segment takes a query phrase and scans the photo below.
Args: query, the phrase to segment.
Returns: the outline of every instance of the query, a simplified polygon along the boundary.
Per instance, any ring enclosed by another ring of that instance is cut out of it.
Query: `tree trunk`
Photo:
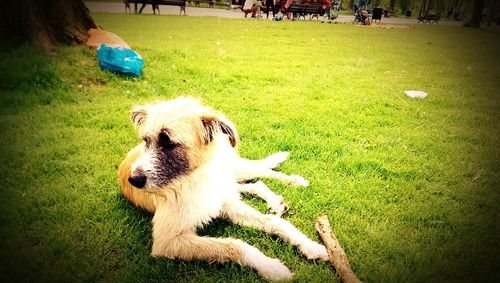
[[[482,12],[484,5],[484,0],[473,0],[473,5],[472,14],[469,22],[464,25],[467,27],[472,27],[479,28],[481,24],[482,16]]]
[[[431,1],[427,0],[422,0],[422,2],[421,7],[419,12],[419,16],[422,17],[427,15],[430,9],[431,5]]]
[[[392,13],[394,13],[394,11],[396,0],[390,0],[389,9],[391,12]]]
[[[497,0],[492,0],[490,4],[490,7],[488,17],[487,26],[490,27],[493,19],[496,13],[497,5]]]
[[[26,43],[41,47],[47,50],[53,50],[56,46],[63,45],[67,45],[80,44],[85,42],[87,38],[87,29],[97,27],[89,14],[89,10],[84,4],[82,0],[12,0],[4,2],[0,14],[0,40],[17,43]]]
[[[399,0],[399,4],[400,10],[401,13],[405,13],[409,10],[411,9],[411,1],[409,0]]]

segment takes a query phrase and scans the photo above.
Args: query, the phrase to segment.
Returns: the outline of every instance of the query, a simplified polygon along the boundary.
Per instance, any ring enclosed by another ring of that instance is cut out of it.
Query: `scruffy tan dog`
[[[274,154],[263,160],[249,160],[241,158],[236,151],[238,140],[236,128],[225,116],[191,98],[179,98],[174,100],[135,107],[131,114],[133,122],[144,142],[134,148],[120,165],[119,174],[122,192],[133,204],[154,213],[153,221],[153,238],[152,255],[185,260],[202,260],[210,262],[224,262],[231,261],[254,268],[262,276],[271,280],[282,280],[292,278],[292,273],[279,260],[267,257],[256,248],[240,240],[229,238],[214,238],[197,236],[197,229],[208,223],[214,218],[223,217],[234,223],[254,227],[279,236],[296,247],[308,259],[328,260],[328,255],[324,246],[309,239],[289,222],[275,215],[261,213],[241,201],[240,192],[253,194],[265,200],[272,211],[277,214],[285,212],[287,208],[281,196],[276,196],[263,182],[249,183],[243,182],[260,177],[273,177],[292,185],[308,186],[308,182],[300,176],[291,176],[272,170],[289,156],[287,152]]]

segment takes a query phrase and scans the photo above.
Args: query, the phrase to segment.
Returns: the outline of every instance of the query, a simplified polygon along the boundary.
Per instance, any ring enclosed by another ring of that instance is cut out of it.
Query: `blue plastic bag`
[[[144,62],[142,58],[138,53],[133,50],[128,48],[118,47],[111,47],[102,43],[97,50],[97,56],[99,60],[99,65],[101,68],[113,71],[116,71],[128,74],[132,74],[136,76],[140,76],[141,72]]]

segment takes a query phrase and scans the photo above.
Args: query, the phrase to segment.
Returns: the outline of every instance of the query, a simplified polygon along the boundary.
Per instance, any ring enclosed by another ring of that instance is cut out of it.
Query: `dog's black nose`
[[[145,186],[146,182],[146,176],[145,176],[141,174],[136,174],[138,175],[133,175],[128,178],[129,183],[135,187],[139,188],[143,188]]]

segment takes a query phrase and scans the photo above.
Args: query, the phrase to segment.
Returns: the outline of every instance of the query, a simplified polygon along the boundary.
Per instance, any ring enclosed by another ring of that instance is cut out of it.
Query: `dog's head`
[[[227,135],[225,140],[235,148],[238,141],[237,133],[233,124],[222,114],[208,107],[202,105],[198,100],[191,98],[178,98],[173,100],[138,106],[132,110],[131,117],[140,137],[144,142],[144,149],[142,154],[131,167],[132,172],[128,182],[138,188],[159,189],[164,187],[177,178],[189,174],[209,159],[210,147],[218,135]]]

